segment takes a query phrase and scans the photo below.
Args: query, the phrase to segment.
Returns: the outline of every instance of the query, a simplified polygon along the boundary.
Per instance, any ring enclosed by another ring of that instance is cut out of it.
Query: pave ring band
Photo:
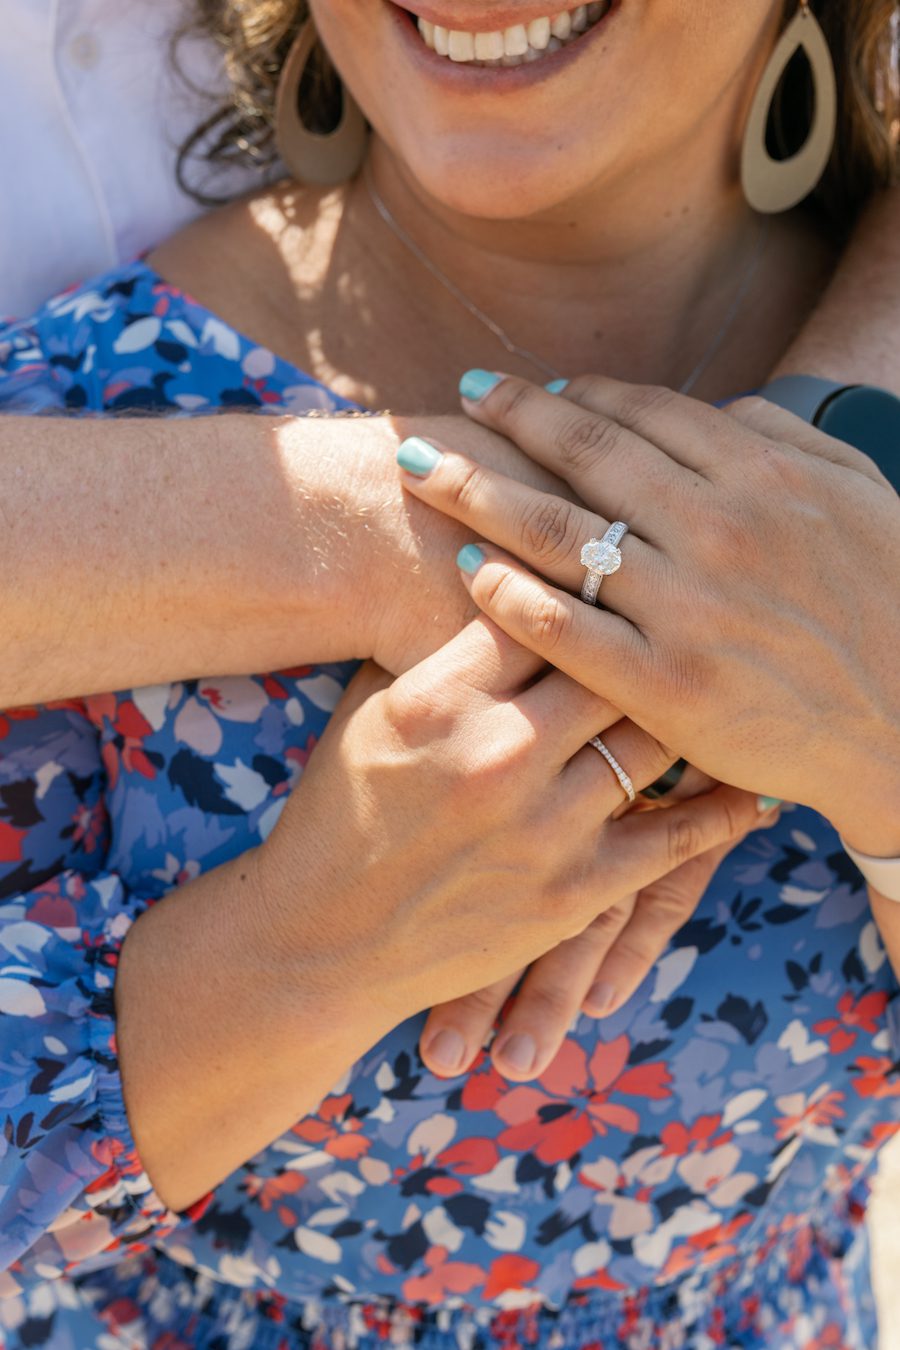
[[[618,521],[610,525],[601,539],[591,539],[583,546],[580,557],[581,564],[588,570],[582,586],[581,599],[586,603],[592,605],[596,603],[600,585],[604,577],[612,574],[620,568],[622,561],[622,555],[618,546],[629,528],[624,522]]]
[[[598,735],[590,739],[587,743],[599,752],[610,766],[629,802],[635,802],[636,795],[632,780],[603,742]]]

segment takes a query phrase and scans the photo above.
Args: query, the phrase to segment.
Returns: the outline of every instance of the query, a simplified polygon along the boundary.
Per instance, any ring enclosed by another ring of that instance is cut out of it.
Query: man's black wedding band
[[[657,800],[663,797],[673,790],[680,782],[688,765],[687,760],[679,759],[653,783],[642,790],[641,795],[649,800]]]

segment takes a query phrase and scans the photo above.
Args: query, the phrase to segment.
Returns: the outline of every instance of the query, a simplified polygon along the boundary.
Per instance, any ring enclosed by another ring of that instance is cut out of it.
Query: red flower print
[[[622,1292],[627,1286],[610,1276],[606,1270],[602,1269],[595,1272],[590,1275],[577,1278],[572,1287],[577,1290],[600,1289],[610,1292]]]
[[[842,1329],[836,1323],[829,1323],[818,1336],[804,1345],[803,1350],[851,1350],[844,1337]]]
[[[777,1120],[777,1138],[781,1140],[798,1136],[829,1146],[835,1146],[838,1142],[832,1126],[846,1115],[843,1106],[845,1094],[836,1090],[828,1091],[824,1084],[807,1097],[799,1091],[776,1099],[775,1106],[784,1113]]]
[[[670,1077],[665,1064],[658,1062],[627,1068],[631,1042],[625,1034],[608,1043],[598,1042],[588,1062],[585,1050],[575,1041],[568,1038],[535,1087],[522,1085],[503,1094],[493,1108],[508,1127],[499,1137],[500,1147],[521,1151],[532,1151],[545,1165],[553,1165],[574,1156],[596,1135],[606,1135],[610,1127],[627,1131],[639,1128],[639,1114],[630,1106],[611,1100],[619,1094],[659,1100],[670,1096]]]
[[[859,1028],[873,1037],[879,1029],[876,1019],[883,1015],[889,996],[885,991],[867,993],[855,1001],[852,992],[848,991],[837,1001],[837,1018],[824,1019],[813,1025],[815,1033],[829,1037],[829,1049],[832,1054],[839,1054],[855,1046]]]
[[[490,1171],[498,1164],[500,1157],[499,1150],[494,1140],[483,1138],[466,1138],[440,1152],[435,1159],[435,1165],[446,1168],[465,1176],[480,1176]]]
[[[261,1177],[247,1171],[241,1182],[241,1188],[250,1199],[255,1200],[263,1211],[271,1211],[276,1205],[279,1217],[286,1227],[293,1228],[298,1224],[298,1217],[283,1201],[301,1190],[307,1183],[307,1178],[301,1173],[294,1171],[286,1171],[276,1177]]]
[[[494,1110],[497,1103],[509,1086],[507,1080],[500,1075],[494,1066],[487,1051],[482,1049],[471,1067],[462,1090],[462,1109],[468,1112]]]
[[[17,709],[7,709],[0,713],[0,739],[4,739],[8,735],[12,721],[33,720],[39,716],[39,710],[34,707],[24,707]],[[47,704],[48,709],[66,705],[63,704]]]
[[[107,815],[102,802],[98,800],[92,804],[80,803],[72,818],[72,842],[83,844],[85,852],[93,853],[101,837],[107,820]]]
[[[696,1152],[704,1152],[729,1143],[733,1137],[733,1132],[729,1130],[717,1136],[716,1132],[721,1126],[721,1112],[719,1114],[699,1117],[689,1129],[681,1122],[671,1122],[665,1126],[660,1135],[664,1153],[680,1156]]]
[[[368,1152],[372,1141],[358,1133],[362,1128],[362,1122],[348,1113],[353,1100],[351,1094],[347,1093],[339,1097],[329,1096],[321,1103],[316,1114],[308,1116],[292,1127],[292,1133],[306,1142],[317,1146],[334,1157],[342,1159],[356,1159]]]
[[[62,929],[77,928],[78,924],[76,910],[70,899],[62,893],[62,879],[55,876],[34,893],[34,899],[28,904],[27,917],[33,922],[45,925],[49,928]]]
[[[408,1166],[396,1166],[392,1172],[392,1179],[396,1184],[424,1168],[428,1168],[428,1175],[423,1187],[428,1193],[443,1196],[452,1196],[461,1193],[465,1187],[454,1173],[464,1176],[481,1176],[491,1171],[500,1161],[500,1153],[495,1141],[484,1138],[471,1138],[460,1141],[433,1155],[421,1151],[412,1156]]]
[[[873,1057],[859,1056],[853,1065],[856,1075],[853,1079],[854,1088],[859,1096],[866,1098],[881,1099],[900,1095],[900,1077],[897,1076],[895,1063],[887,1057]]]
[[[729,1221],[720,1223],[692,1236],[672,1250],[663,1270],[664,1277],[668,1279],[696,1269],[698,1265],[711,1266],[735,1255],[738,1251],[735,1240],[742,1229],[751,1222],[750,1214],[742,1214]]]
[[[111,1331],[125,1332],[128,1326],[142,1317],[142,1311],[139,1305],[133,1300],[129,1298],[117,1298],[100,1309],[100,1315]]]
[[[448,1260],[449,1250],[442,1246],[431,1246],[425,1255],[424,1262],[429,1274],[409,1277],[403,1283],[403,1298],[413,1302],[422,1302],[432,1305],[442,1303],[448,1295],[466,1294],[485,1281],[485,1273],[478,1265]]]
[[[111,788],[115,787],[118,781],[120,761],[129,772],[137,772],[149,779],[156,778],[156,770],[142,747],[142,742],[152,734],[152,727],[131,699],[125,699],[120,702],[115,694],[93,696],[86,701],[88,715],[100,726],[104,719],[109,722],[117,740],[121,740],[121,749],[117,748],[116,742],[108,740],[102,746],[102,756]]]
[[[0,821],[0,862],[16,862],[21,860],[21,842],[26,832],[25,830],[17,829],[6,822]]]
[[[539,1263],[528,1258],[513,1254],[506,1254],[492,1261],[482,1296],[487,1302],[511,1290],[522,1290],[536,1278],[540,1271]]]

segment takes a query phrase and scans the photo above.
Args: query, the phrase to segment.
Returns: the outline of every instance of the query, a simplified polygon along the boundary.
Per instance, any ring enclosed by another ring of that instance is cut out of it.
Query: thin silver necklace
[[[370,168],[367,164],[362,176],[371,201],[379,215],[400,242],[459,303],[488,330],[492,333],[510,354],[523,358],[543,374],[555,379],[564,379],[562,373],[534,353],[514,342],[500,325],[476,305],[433,261],[400,225],[380,196],[372,180]],[[735,324],[753,284],[764,249],[767,236],[768,217],[761,217],[756,245],[746,267],[741,282],[722,324],[705,352],[679,390],[683,394],[689,394],[715,358]]]

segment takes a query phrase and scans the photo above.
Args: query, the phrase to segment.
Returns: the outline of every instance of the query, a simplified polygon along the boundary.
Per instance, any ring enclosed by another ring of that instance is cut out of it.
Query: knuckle
[[[672,391],[660,386],[628,386],[621,391],[617,404],[617,414],[626,425],[638,431],[645,424],[648,417],[653,416],[672,407],[677,397]]]
[[[564,392],[565,397],[571,401],[578,403],[601,390],[605,384],[603,377],[588,373],[582,373],[570,379]]]
[[[692,816],[671,809],[670,813],[672,817],[668,822],[668,857],[671,871],[677,869],[703,851],[705,846],[702,831],[698,821]]]
[[[384,704],[386,720],[395,732],[405,741],[416,739],[418,735],[427,729],[430,733],[433,728],[437,710],[432,692],[426,681],[416,678],[400,681],[386,691]]]
[[[529,414],[537,391],[526,382],[508,378],[501,382],[494,394],[497,413],[504,422],[512,423]]]
[[[466,1017],[470,1017],[475,1021],[483,1021],[486,1025],[492,1022],[500,1008],[502,1001],[490,986],[470,993],[459,1000],[456,1006]],[[454,1021],[453,1025],[458,1024]]]
[[[516,584],[516,575],[509,567],[490,568],[490,577],[484,577],[482,571],[477,579],[479,606],[486,611],[515,612],[517,607]]]
[[[446,488],[446,500],[450,508],[456,513],[465,516],[475,504],[484,477],[480,466],[471,461],[462,458]]]
[[[772,414],[773,404],[757,395],[747,395],[728,404],[727,409],[728,414],[744,425],[752,429],[756,429],[769,424]]]
[[[527,510],[523,520],[521,532],[524,546],[530,555],[552,565],[568,562],[573,554],[575,534],[575,506],[561,499],[544,498]]]
[[[647,937],[641,937],[626,930],[615,942],[614,949],[616,961],[625,964],[633,970],[648,968],[652,965],[659,953],[658,949],[665,945],[662,940],[654,943]]]
[[[618,425],[595,414],[582,412],[567,419],[558,435],[558,452],[563,467],[571,471],[580,472],[595,468],[616,452],[621,444],[622,430]]]
[[[551,653],[563,645],[571,632],[571,617],[568,606],[561,596],[550,593],[541,593],[528,603],[524,616],[527,631],[531,633],[542,653]]]
[[[785,442],[763,440],[759,445],[756,454],[747,460],[747,468],[752,467],[754,473],[776,488],[805,481],[808,475],[803,472],[804,465],[808,462],[804,456]]]
[[[564,1019],[568,1020],[572,1001],[570,990],[558,982],[545,981],[539,984],[534,982],[524,990],[520,997],[522,1006],[526,1006],[535,1015],[546,1033],[547,1022],[557,1023]]]
[[[746,812],[741,809],[741,800],[728,795],[723,794],[717,803],[718,811],[714,824],[716,838],[709,841],[709,846],[724,841],[735,840],[741,838],[748,832],[749,824]]]

